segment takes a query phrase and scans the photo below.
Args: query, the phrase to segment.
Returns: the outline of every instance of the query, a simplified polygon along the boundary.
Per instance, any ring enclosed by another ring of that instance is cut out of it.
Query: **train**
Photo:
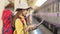
[[[42,4],[38,9],[34,10],[38,13],[35,13],[39,15],[36,15],[40,18],[44,19],[46,21],[43,23],[44,25],[45,26],[51,31],[55,34],[60,34],[60,0],[47,0],[44,4],[43,2],[43,6]]]

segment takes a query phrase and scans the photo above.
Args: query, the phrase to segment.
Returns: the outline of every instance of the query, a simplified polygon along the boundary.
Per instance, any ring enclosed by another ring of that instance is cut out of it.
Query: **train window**
[[[50,12],[51,10],[51,8],[50,3],[47,8],[47,11]]]
[[[60,1],[59,3],[59,12],[60,10]]]
[[[48,8],[47,11],[50,12],[50,8]]]
[[[54,12],[54,1],[52,4],[52,12]]]
[[[57,7],[56,5],[56,11],[58,11],[59,13],[59,0],[58,1],[58,2],[56,2]]]
[[[57,6],[55,2],[54,4],[54,12],[56,12],[56,11]]]

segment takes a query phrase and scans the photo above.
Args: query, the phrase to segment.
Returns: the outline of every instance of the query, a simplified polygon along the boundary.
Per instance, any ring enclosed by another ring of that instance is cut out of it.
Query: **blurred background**
[[[34,14],[38,14],[34,16],[33,16],[34,18],[33,21],[34,19],[38,21],[36,22],[40,22],[42,18],[43,20],[44,18],[44,23],[39,27],[41,30],[43,34],[60,34],[60,0],[21,0],[23,1],[27,1],[28,5],[32,7],[33,9],[33,11],[29,13]],[[2,26],[3,24],[1,19],[2,13],[4,9],[6,3],[5,2],[9,1],[7,0],[0,0],[0,34],[2,34]],[[20,2],[20,0],[12,0],[10,1],[14,2],[14,8],[15,6],[14,11],[15,13],[15,10],[19,4]]]

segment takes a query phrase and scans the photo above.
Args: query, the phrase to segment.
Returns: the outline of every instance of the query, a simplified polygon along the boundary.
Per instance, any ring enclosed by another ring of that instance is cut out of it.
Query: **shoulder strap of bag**
[[[24,27],[24,22],[20,16],[19,18],[21,21]]]

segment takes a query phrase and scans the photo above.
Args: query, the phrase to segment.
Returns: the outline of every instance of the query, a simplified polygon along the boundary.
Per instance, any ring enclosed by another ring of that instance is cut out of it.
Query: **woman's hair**
[[[16,15],[13,16],[12,27],[15,27],[15,20],[20,16],[18,15],[22,14],[22,13],[21,9],[20,11],[17,11]]]
[[[14,3],[11,3],[6,6],[4,7],[7,8],[14,7]]]

